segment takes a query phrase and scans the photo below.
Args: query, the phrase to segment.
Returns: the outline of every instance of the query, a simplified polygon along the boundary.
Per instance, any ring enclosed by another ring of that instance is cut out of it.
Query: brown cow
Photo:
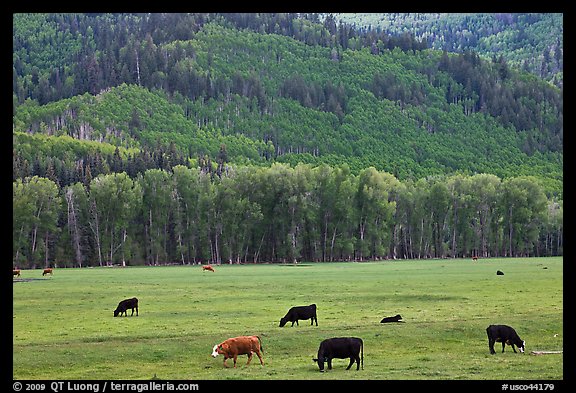
[[[472,259],[473,261],[477,261],[478,260],[478,256],[473,256]]]
[[[210,265],[204,265],[202,268],[203,271],[208,271],[206,270],[210,271],[215,272],[214,268]]]
[[[47,268],[43,270],[42,276],[43,276],[47,274],[53,275],[53,269],[51,268]]]
[[[230,338],[213,347],[212,357],[216,357],[220,354],[224,355],[223,366],[228,367],[226,360],[233,357],[234,364],[234,368],[236,368],[237,356],[245,354],[249,357],[246,366],[248,366],[252,359],[253,353],[256,353],[259,358],[261,365],[265,365],[260,351],[264,352],[259,336],[237,336],[239,337]]]
[[[13,276],[17,276],[20,277],[21,271],[18,269],[13,269]]]

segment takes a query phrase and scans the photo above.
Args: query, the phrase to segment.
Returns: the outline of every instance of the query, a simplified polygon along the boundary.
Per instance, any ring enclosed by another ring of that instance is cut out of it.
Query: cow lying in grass
[[[134,298],[126,299],[121,301],[114,312],[114,317],[117,317],[118,315],[122,316],[123,313],[126,317],[127,315],[127,310],[131,308],[132,312],[131,316],[133,316],[135,308],[137,316],[138,316],[138,300],[135,296]]]
[[[404,322],[400,320],[402,319],[402,318],[400,314],[395,315],[397,316],[389,317],[385,317],[379,322],[381,323],[398,322]]]

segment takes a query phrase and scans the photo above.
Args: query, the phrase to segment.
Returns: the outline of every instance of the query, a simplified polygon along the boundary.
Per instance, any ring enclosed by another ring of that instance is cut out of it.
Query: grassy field
[[[515,259],[396,261],[357,263],[304,263],[296,265],[218,265],[215,272],[202,271],[200,266],[55,269],[53,276],[42,277],[42,270],[23,270],[20,279],[13,282],[13,379],[118,379],[139,380],[153,378],[180,380],[555,380],[563,380],[563,354],[531,355],[531,351],[563,351],[563,258]],[[314,362],[320,341],[335,336],[355,336],[364,339],[364,370],[345,370],[349,360],[333,360],[333,370],[321,374]],[[224,369],[221,356],[214,359],[210,355],[213,346],[227,338],[246,334],[260,334],[263,343],[265,367],[261,367],[256,356],[247,368],[245,355],[239,358],[239,367]],[[508,345],[504,354],[497,342],[495,355],[490,355],[485,329],[490,324],[512,325],[526,343],[526,354],[515,354]],[[279,321],[291,306],[317,303],[319,326],[310,326],[308,321],[301,321],[299,326],[279,328]],[[120,300],[134,296],[140,299],[140,316],[113,318],[113,311]],[[379,323],[383,316],[402,315],[404,323]],[[501,269],[506,275],[495,275]]]

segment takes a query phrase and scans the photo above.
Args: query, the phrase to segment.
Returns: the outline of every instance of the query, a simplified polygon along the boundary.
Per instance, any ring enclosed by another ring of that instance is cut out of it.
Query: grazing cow
[[[21,271],[18,269],[13,269],[13,276],[17,276],[20,277]]]
[[[210,265],[204,265],[203,267],[202,265],[202,270],[205,271],[210,271],[215,272],[214,268]]]
[[[51,268],[47,268],[43,270],[42,276],[45,276],[47,274],[53,275],[53,269]]]
[[[362,363],[362,370],[363,368],[363,342],[361,338],[351,337],[339,337],[326,339],[321,342],[318,352],[318,358],[313,359],[313,361],[317,362],[321,372],[324,372],[324,362],[328,362],[328,370],[332,370],[332,359],[337,358],[341,359],[350,358],[350,362],[346,369],[349,370],[355,361],[357,364],[357,372],[360,367],[360,360]]]
[[[400,314],[395,315],[397,316],[389,317],[384,317],[380,322],[380,323],[397,322],[404,322],[400,320],[402,319],[402,318]]]
[[[504,275],[504,273],[502,272],[503,271],[497,270],[496,274],[499,275]]]
[[[491,354],[495,354],[494,346],[495,342],[502,342],[502,353],[504,352],[505,344],[510,345],[516,354],[515,346],[517,346],[522,354],[524,353],[525,345],[525,341],[521,340],[516,331],[512,327],[505,325],[489,325],[486,330],[489,342],[489,348]]]
[[[473,261],[477,261],[478,260],[478,256],[473,256],[472,259]]]
[[[132,312],[131,316],[133,316],[135,308],[137,316],[138,316],[138,299],[134,296],[133,298],[122,300],[114,311],[114,317],[117,317],[119,314],[121,317],[123,313],[126,317],[127,315],[127,310],[131,308]]]
[[[315,322],[318,327],[317,319],[316,304],[312,304],[307,306],[297,306],[291,307],[285,316],[281,318],[280,322],[279,327],[284,327],[287,322],[292,322],[292,327],[295,323],[299,326],[298,320],[304,320],[311,319],[311,327]]]
[[[211,356],[215,358],[220,354],[224,355],[223,366],[228,367],[226,360],[233,357],[234,367],[235,369],[238,355],[242,355],[246,354],[248,356],[248,360],[246,366],[250,364],[253,354],[256,353],[263,367],[264,364],[261,352],[264,352],[259,336],[237,336],[239,337],[230,338],[214,346]]]

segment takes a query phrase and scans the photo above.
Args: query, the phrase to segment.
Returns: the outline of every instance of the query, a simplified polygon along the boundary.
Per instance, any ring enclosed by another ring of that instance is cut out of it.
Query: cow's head
[[[282,317],[280,321],[279,327],[284,327],[285,325],[288,321],[286,317]]]
[[[518,346],[519,349],[521,353],[524,353],[525,347],[525,342],[523,339],[522,342],[521,346]]]
[[[222,344],[218,344],[213,347],[213,351],[211,355],[214,358],[218,356],[218,354],[225,354],[227,353],[228,345],[224,343],[220,343]]]
[[[120,311],[121,310],[117,309],[115,310],[114,311],[114,317],[117,317],[120,312]]]
[[[319,367],[320,372],[324,372],[324,364],[326,360],[324,357],[320,356],[318,357],[320,358],[313,358],[313,361],[317,363]]]

